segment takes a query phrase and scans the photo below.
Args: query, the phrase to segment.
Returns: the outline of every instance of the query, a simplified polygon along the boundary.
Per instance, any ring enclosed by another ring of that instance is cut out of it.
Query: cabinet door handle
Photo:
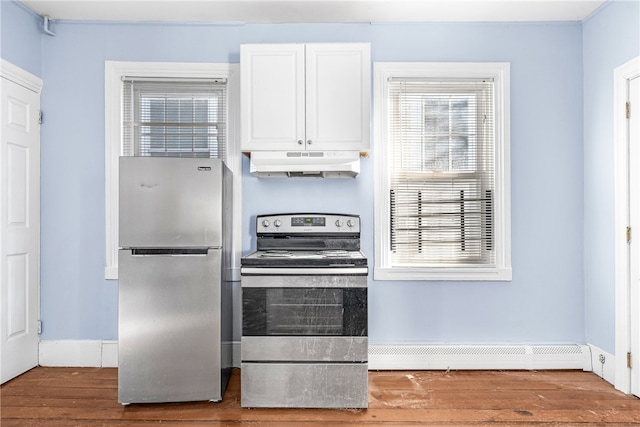
[[[310,145],[312,144],[312,140],[308,139],[310,140],[307,140],[307,144]]]
[[[298,140],[298,144],[301,145],[303,144],[303,141],[302,140]]]

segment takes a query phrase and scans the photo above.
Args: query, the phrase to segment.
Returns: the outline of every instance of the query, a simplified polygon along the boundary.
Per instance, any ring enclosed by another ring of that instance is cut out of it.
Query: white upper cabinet
[[[311,44],[259,44],[241,45],[241,149],[246,152],[257,151],[344,150],[368,152],[370,144],[370,118],[371,82],[370,45],[366,43],[315,43]]]

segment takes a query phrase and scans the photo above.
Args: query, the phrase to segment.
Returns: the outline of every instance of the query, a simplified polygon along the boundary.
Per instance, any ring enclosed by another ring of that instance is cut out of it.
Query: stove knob
[[[347,225],[348,227],[352,227],[356,224],[355,223],[352,219],[348,219],[350,220],[347,220]]]
[[[276,227],[280,227],[282,224],[282,222],[278,219],[277,218],[274,222],[274,226]]]
[[[262,226],[266,228],[269,227],[270,223],[269,221],[265,219],[265,220],[262,221]]]
[[[342,227],[343,225],[343,221],[339,219],[337,221],[336,219],[335,225],[338,227]]]

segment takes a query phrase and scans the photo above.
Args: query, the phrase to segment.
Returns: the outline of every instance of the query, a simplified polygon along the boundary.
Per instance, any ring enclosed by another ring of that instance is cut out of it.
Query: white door
[[[41,80],[4,61],[0,65],[1,74],[0,81],[0,114],[1,118],[0,135],[0,195],[0,277],[1,281],[0,294],[0,382],[3,383],[38,365],[38,337],[40,270],[40,131],[38,121],[40,106]]]
[[[630,285],[629,292],[630,300],[629,304],[630,320],[630,352],[632,356],[631,365],[631,393],[640,397],[640,169],[640,76],[629,80],[628,108],[629,126],[628,130],[630,159],[629,167],[630,177],[630,224],[632,231],[632,237],[630,247]]]

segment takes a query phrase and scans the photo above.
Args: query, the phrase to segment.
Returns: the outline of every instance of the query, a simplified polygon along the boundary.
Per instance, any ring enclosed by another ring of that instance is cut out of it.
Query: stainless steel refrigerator
[[[118,345],[118,399],[122,404],[137,403],[221,400],[232,368],[231,342],[232,338],[231,283],[224,280],[223,274],[230,266],[228,253],[231,237],[231,174],[220,159],[129,157],[121,157],[119,167],[119,312]]]

